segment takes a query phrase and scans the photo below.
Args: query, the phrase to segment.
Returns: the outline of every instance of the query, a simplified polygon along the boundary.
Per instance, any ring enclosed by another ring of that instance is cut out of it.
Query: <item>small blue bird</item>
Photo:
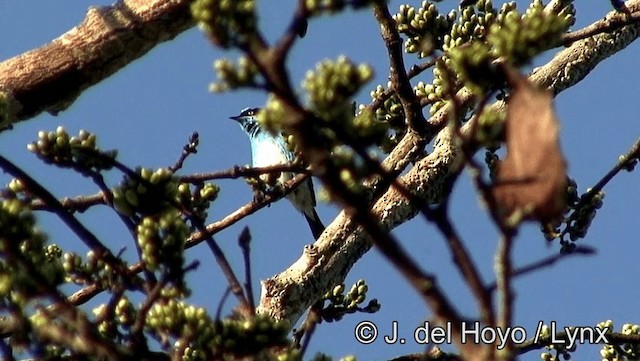
[[[279,134],[274,134],[262,128],[257,119],[257,115],[260,110],[259,108],[246,108],[237,116],[229,117],[238,122],[240,126],[249,137],[252,151],[252,167],[262,167],[292,163],[295,159],[295,154],[289,150],[284,138]],[[315,240],[321,235],[325,228],[320,219],[315,209],[316,201],[311,178],[308,179],[291,192],[286,197],[294,206],[298,210],[302,212],[310,227]],[[293,172],[282,172],[278,180],[278,184],[283,184],[295,176]]]

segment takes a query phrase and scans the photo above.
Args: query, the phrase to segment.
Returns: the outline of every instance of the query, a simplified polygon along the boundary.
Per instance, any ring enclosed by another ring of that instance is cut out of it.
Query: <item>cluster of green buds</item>
[[[381,105],[376,110],[376,118],[386,122],[393,128],[404,128],[404,114],[402,106],[399,99],[395,94],[385,98],[383,98],[388,88],[390,88],[392,84],[388,83],[386,88],[381,85],[377,85],[375,89],[370,92],[370,94],[372,101],[382,101]]]
[[[156,302],[146,315],[145,328],[160,339],[178,338],[184,336],[189,336],[194,337],[190,344],[203,346],[210,343],[214,335],[214,323],[204,308],[197,307],[172,298],[162,302]]]
[[[74,252],[68,252],[63,254],[62,261],[62,266],[65,272],[65,278],[67,282],[71,282],[80,285],[90,285],[94,284],[104,289],[109,289],[113,286],[117,286],[120,279],[117,273],[110,264],[106,262],[98,255],[93,251],[87,251],[85,261],[81,256]]]
[[[527,64],[535,56],[559,44],[561,35],[566,32],[575,21],[575,9],[572,4],[564,6],[555,13],[545,10],[545,6],[541,0],[534,0],[523,15],[519,15],[515,10],[499,13],[497,20],[490,29],[487,40],[491,46],[493,54],[496,58],[500,57],[517,66]]]
[[[556,334],[557,335],[552,335],[551,330],[548,325],[544,324],[541,328],[538,342],[546,345],[544,349],[548,350],[540,354],[540,358],[544,361],[551,361],[570,360],[572,356],[570,353],[576,351],[576,343],[569,348],[569,341],[567,337]],[[574,326],[567,329],[573,330]],[[553,344],[552,341],[552,337],[554,337]],[[555,351],[552,353],[547,351]]]
[[[404,118],[404,112],[399,99],[396,95],[386,96],[387,89],[391,86],[389,82],[386,88],[381,85],[377,85],[375,89],[369,92],[373,102],[381,102],[379,106],[375,108],[375,118],[379,121],[386,123],[389,130],[386,135],[380,142],[380,149],[387,154],[395,147],[406,132],[406,126]]]
[[[290,328],[286,322],[279,322],[275,321],[266,315],[256,315],[248,319],[235,319],[229,318],[216,322],[215,327],[216,332],[213,339],[214,353],[221,356],[226,355],[243,356],[254,355],[273,347],[286,347],[290,345],[290,341],[287,336]]]
[[[438,58],[433,69],[433,75],[432,86],[424,85],[424,87],[413,89],[419,97],[428,99],[431,106],[429,109],[430,114],[433,115],[446,105],[448,96],[453,93],[458,86],[454,83],[457,75],[450,70],[452,61],[448,56],[444,55]]]
[[[338,169],[340,180],[352,193],[357,194],[365,191],[365,187],[363,187],[364,180],[369,174],[369,169],[365,166],[362,163],[353,150],[346,146],[337,146],[333,148],[331,160],[335,168]]]
[[[516,10],[516,1],[504,3],[498,11],[494,6],[491,0],[479,0],[472,6],[465,7],[461,12],[457,22],[452,25],[449,34],[445,35],[444,39],[443,50],[447,51],[460,46],[472,40],[485,40],[489,29],[494,24],[504,17],[504,15]]]
[[[218,93],[238,88],[256,85],[256,78],[258,74],[257,66],[247,58],[243,56],[239,58],[237,64],[232,64],[234,63],[227,59],[219,59],[214,62],[214,69],[220,82],[210,84],[209,91]]]
[[[373,77],[373,69],[368,65],[362,64],[356,65],[344,56],[340,56],[337,60],[326,60],[318,64],[315,70],[307,73],[302,84],[307,93],[309,106],[315,114],[328,121],[349,121],[353,119],[353,109],[351,98],[359,89]]]
[[[114,206],[121,213],[128,216],[132,216],[136,214],[146,215],[151,214],[157,214],[167,208],[178,205],[180,199],[178,191],[179,183],[178,178],[174,176],[173,172],[167,168],[160,168],[155,171],[147,168],[137,168],[135,174],[131,175],[126,175],[120,185],[113,189]]]
[[[35,217],[27,205],[17,198],[8,198],[0,200],[0,297],[8,297],[14,302],[19,303],[26,302],[30,296],[39,295],[43,286],[37,283],[43,281],[48,287],[59,285],[63,280],[63,273],[61,265],[59,247],[46,245],[46,235],[36,227]],[[31,273],[38,272],[38,277]]]
[[[178,187],[178,193],[181,207],[185,208],[190,210],[191,216],[197,218],[200,222],[204,222],[208,215],[207,211],[209,208],[211,203],[217,199],[220,189],[217,185],[210,183],[199,184],[192,186],[186,183],[181,183]]]
[[[197,0],[192,3],[191,8],[191,12],[198,25],[207,35],[212,42],[218,46],[225,48],[246,44],[253,35],[254,37],[257,26],[257,17],[255,11],[255,0]]]
[[[490,63],[495,59],[491,52],[491,47],[487,42],[487,35],[493,24],[507,13],[513,13],[517,15],[515,2],[504,3],[500,10],[496,10],[490,0],[476,2],[475,7],[470,6],[462,9],[460,16],[452,26],[450,32],[444,38],[443,50],[447,52],[442,62],[438,64],[434,70],[434,86],[438,87],[437,81],[442,78],[441,74],[450,74],[441,69],[437,75],[436,70],[445,66],[456,74],[456,82],[461,83],[473,92],[480,93],[495,85],[496,79],[495,72]],[[433,115],[443,104],[439,103],[430,110]]]
[[[54,131],[40,131],[38,134],[38,140],[29,144],[27,148],[45,162],[62,167],[72,168],[81,172],[107,170],[113,168],[113,162],[118,152],[114,150],[108,151],[102,151],[97,148],[96,143],[96,135],[84,130],[80,130],[77,136],[69,136],[64,127],[60,126]]]
[[[457,16],[457,12],[451,11],[447,16],[440,14],[436,6],[432,2],[424,0],[419,8],[404,4],[400,6],[398,13],[393,16],[396,26],[398,32],[407,36],[405,43],[405,49],[407,53],[415,53],[421,58],[431,55],[435,49],[441,49],[446,35],[450,32],[451,27]]]
[[[604,361],[612,361],[635,360],[640,359],[640,346],[636,343],[625,343],[616,345],[608,344],[604,344],[600,351],[600,355]],[[634,324],[624,324],[622,327],[621,334],[628,336],[635,336],[640,335],[640,325]],[[609,320],[597,325],[602,328],[607,327],[610,334],[614,328],[613,321]]]
[[[491,0],[479,0],[472,6],[467,6],[458,11],[453,11],[445,16],[440,14],[433,3],[426,1],[418,8],[402,5],[394,18],[399,32],[407,36],[405,43],[407,52],[416,53],[421,57],[432,54],[436,49],[444,52],[434,67],[432,84],[418,83],[414,90],[419,97],[426,99],[431,106],[429,114],[434,114],[446,104],[446,98],[463,86],[478,94],[504,86],[492,64],[498,59],[517,66],[525,65],[535,56],[546,50],[559,44],[560,36],[567,31],[574,21],[575,10],[570,1],[547,9],[540,0],[533,1],[522,16],[517,10],[515,1],[505,3],[498,10],[494,7]]]
[[[170,209],[158,215],[144,217],[137,226],[136,231],[138,244],[141,252],[141,257],[147,269],[151,271],[155,271],[162,267],[171,277],[171,281],[177,284],[182,284],[184,256],[184,246],[190,230],[179,211],[174,209]]]
[[[323,308],[321,312],[322,319],[328,322],[339,321],[344,315],[357,312],[374,313],[378,311],[381,306],[377,299],[373,299],[364,307],[360,306],[366,299],[368,288],[365,281],[360,278],[345,295],[345,288],[344,284],[337,285],[330,291],[325,294],[323,298],[329,301],[329,305]]]
[[[117,329],[118,325],[124,329],[129,329],[134,323],[136,319],[138,311],[130,300],[126,296],[122,296],[116,303],[113,312],[113,316],[109,315],[108,312],[110,306],[107,304],[102,304],[92,310],[98,324],[98,330],[102,336],[112,338],[116,336]]]
[[[166,340],[175,339],[173,350],[181,350],[183,360],[225,359],[238,356],[254,355],[263,350],[276,346],[289,346],[289,340],[287,339],[288,327],[285,323],[272,321],[268,316],[258,315],[249,319],[235,319],[229,318],[219,321],[212,320],[204,308],[195,307],[184,302],[171,299],[156,303],[147,314],[145,326],[148,331],[159,339]]]

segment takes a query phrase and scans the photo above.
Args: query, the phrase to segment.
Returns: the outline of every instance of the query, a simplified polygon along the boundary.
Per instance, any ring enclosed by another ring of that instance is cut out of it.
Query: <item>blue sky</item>
[[[245,107],[264,105],[265,95],[254,91],[213,95],[206,90],[213,79],[212,62],[219,57],[235,58],[238,54],[213,49],[197,29],[191,29],[170,42],[161,45],[110,78],[85,92],[70,109],[54,117],[46,114],[16,125],[14,130],[0,134],[0,154],[13,160],[60,197],[96,192],[96,187],[80,176],[45,166],[26,150],[26,144],[36,138],[38,129],[51,130],[62,124],[72,133],[84,128],[98,134],[102,149],[119,148],[121,161],[132,166],[160,167],[173,164],[192,131],[200,132],[199,153],[188,160],[183,173],[214,171],[251,163],[248,141],[235,122],[227,119]],[[557,321],[559,326],[590,325],[611,318],[618,328],[625,322],[640,323],[636,305],[639,245],[637,231],[639,194],[637,173],[623,173],[606,187],[606,199],[586,239],[579,241],[598,250],[596,257],[567,259],[554,266],[516,280],[515,324],[533,332],[538,321]],[[635,107],[640,76],[636,70],[640,46],[634,43],[624,51],[600,64],[584,81],[557,97],[556,106],[561,125],[561,140],[571,173],[582,191],[597,182],[640,135]],[[389,346],[379,340],[370,345],[359,345],[352,334],[356,323],[366,320],[374,321],[384,333],[395,319],[405,336],[431,315],[417,295],[376,250],[372,250],[353,268],[347,280],[348,285],[363,277],[369,284],[369,296],[379,298],[383,308],[375,315],[350,315],[338,324],[322,324],[318,329],[308,356],[319,349],[336,357],[354,353],[363,360],[388,358],[424,349],[415,343]],[[361,104],[369,101],[369,88],[386,83],[387,56],[372,15],[367,10],[311,20],[306,37],[295,47],[289,66],[295,84],[300,84],[305,72],[321,60],[345,54],[354,61],[370,63],[376,71],[376,79],[356,97]],[[254,280],[264,279],[286,268],[301,255],[303,245],[313,242],[305,221],[287,201],[277,202],[215,236],[240,274],[242,262],[235,242],[242,227],[249,226],[253,235]],[[79,23],[90,5],[105,5],[109,2],[59,2],[25,0],[0,2],[2,41],[0,56],[3,60],[48,42]],[[465,316],[472,317],[477,313],[474,302],[454,266],[440,234],[420,218],[393,231],[405,247],[425,269],[436,274],[441,286]],[[481,208],[466,173],[454,188],[451,215],[486,280],[493,280],[493,258],[498,234]],[[190,275],[194,303],[215,311],[225,282],[205,245],[190,250],[189,257],[202,261],[198,271]],[[132,261],[134,253],[132,241],[112,213],[102,207],[79,216],[115,251],[126,247],[125,255]],[[515,246],[515,265],[524,265],[558,252],[557,244],[547,245],[536,226],[525,225]],[[218,181],[223,191],[209,213],[213,222],[251,200],[251,189],[241,180]],[[293,1],[259,2],[261,23],[271,40],[282,33]],[[40,218],[52,241],[84,255],[86,249],[57,219],[44,214]],[[609,0],[576,1],[578,11],[576,29],[598,19],[611,10]],[[319,215],[327,225],[339,211],[333,205],[320,204]],[[596,347],[579,347],[578,357],[600,358]],[[455,7],[457,1],[442,1],[441,10]],[[522,359],[539,360],[538,352],[531,352]],[[112,185],[122,177],[114,172],[108,178]],[[390,1],[391,12],[395,12],[401,2]],[[538,60],[537,65],[549,59],[549,55]],[[520,10],[529,2],[518,1]],[[415,59],[407,56],[408,65]]]

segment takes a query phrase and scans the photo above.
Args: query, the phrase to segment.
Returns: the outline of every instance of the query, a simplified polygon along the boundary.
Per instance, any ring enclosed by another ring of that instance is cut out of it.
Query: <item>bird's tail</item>
[[[319,217],[315,209],[316,208],[311,208],[311,215],[308,215],[305,211],[304,216],[310,227],[312,233],[316,241],[324,231],[325,227]]]

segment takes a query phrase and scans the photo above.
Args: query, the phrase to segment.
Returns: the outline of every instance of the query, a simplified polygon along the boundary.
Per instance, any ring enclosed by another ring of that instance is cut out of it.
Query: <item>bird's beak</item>
[[[231,117],[228,118],[236,121],[239,121],[240,117],[238,116],[233,116]]]

